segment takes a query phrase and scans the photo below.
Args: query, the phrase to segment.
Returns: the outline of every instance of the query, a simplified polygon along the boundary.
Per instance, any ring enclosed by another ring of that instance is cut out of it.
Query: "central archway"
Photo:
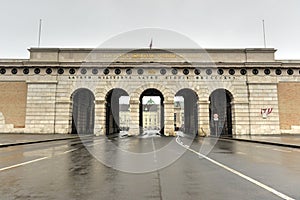
[[[139,119],[140,135],[153,132],[154,133],[159,133],[160,135],[164,135],[164,97],[162,93],[158,90],[154,88],[149,88],[142,92],[140,96]]]
[[[94,122],[95,106],[94,102],[95,98],[93,93],[89,90],[84,88],[80,88],[73,92],[72,97],[71,95],[72,105],[72,128],[71,133],[74,134],[93,134],[94,130]]]

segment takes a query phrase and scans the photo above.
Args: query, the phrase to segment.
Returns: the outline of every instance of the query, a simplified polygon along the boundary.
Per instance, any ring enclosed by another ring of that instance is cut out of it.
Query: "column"
[[[131,98],[130,101],[130,122],[129,135],[139,135],[139,130],[140,132],[139,125],[139,109],[140,103],[138,98]]]
[[[249,103],[247,102],[231,102],[232,114],[232,121],[233,129],[232,131],[233,135],[246,135],[250,134],[250,128],[249,107]]]
[[[164,102],[164,134],[167,136],[175,136],[174,129],[174,99],[172,98],[171,100],[169,99]]]
[[[105,104],[106,106],[106,101],[104,100],[95,100],[95,108],[94,129],[94,133],[96,136],[105,135],[106,131],[105,121],[106,113]]]
[[[55,128],[56,103],[56,87],[57,81],[50,81],[48,82],[27,82],[28,86],[27,94],[26,113],[25,132],[32,133],[56,133]],[[66,124],[63,125],[68,127],[68,120],[66,120]],[[62,133],[66,133],[63,130]]]
[[[64,99],[66,100],[57,100],[55,104],[55,129],[54,133],[65,134],[71,133],[72,129],[72,102],[68,99]]]
[[[199,136],[205,136],[210,135],[209,117],[209,101],[203,100],[205,101],[198,101],[198,132]]]

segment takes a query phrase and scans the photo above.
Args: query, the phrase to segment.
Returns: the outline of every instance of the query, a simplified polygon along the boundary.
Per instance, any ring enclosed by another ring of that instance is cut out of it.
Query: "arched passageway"
[[[210,95],[209,99],[210,103],[209,109],[210,127],[211,135],[219,136],[220,135],[232,135],[232,108],[231,103],[233,99],[233,97],[231,93],[227,90],[223,89],[218,89],[214,91]]]
[[[128,94],[125,90],[118,88],[116,88],[109,91],[106,96],[106,135],[117,134],[121,132],[119,131],[129,131],[130,115],[129,95]]]
[[[93,94],[90,90],[83,88],[79,89],[78,89],[74,92],[73,93],[71,97],[72,103],[72,134],[93,134],[94,128],[94,120],[95,106],[94,102],[95,98]]]
[[[198,131],[198,96],[193,90],[185,88],[187,89],[182,89],[178,91],[175,95],[174,100],[174,127],[175,131],[181,131],[185,133],[186,134],[192,134],[196,135]]]
[[[150,134],[157,134],[164,135],[164,98],[162,94],[159,90],[153,88],[149,88],[144,91],[140,96],[139,120],[140,133],[141,135],[149,133]]]

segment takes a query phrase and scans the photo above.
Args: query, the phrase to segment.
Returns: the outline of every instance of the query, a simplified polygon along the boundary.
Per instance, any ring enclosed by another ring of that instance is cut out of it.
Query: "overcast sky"
[[[0,21],[0,58],[28,58],[27,48],[36,47],[38,38],[38,28],[39,18],[43,19],[41,47],[96,47],[110,38],[123,32],[149,27],[172,30],[186,36],[204,48],[240,48],[263,47],[262,20],[265,19],[267,46],[277,48],[276,59],[300,59],[300,0],[205,0],[83,0],[0,0],[1,4]],[[168,47],[186,47],[174,41],[168,44],[153,38],[153,48]],[[147,47],[151,39],[147,36],[138,43],[138,47]],[[132,47],[136,47],[134,43]]]

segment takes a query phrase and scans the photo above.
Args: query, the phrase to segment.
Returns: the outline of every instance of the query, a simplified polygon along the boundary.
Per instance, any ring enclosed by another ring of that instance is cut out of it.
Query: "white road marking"
[[[279,149],[273,148],[272,150],[278,151],[281,152],[289,153],[293,151]]]
[[[100,142],[94,142],[93,144],[85,145],[83,145],[89,147],[93,146],[104,143],[102,141]]]
[[[50,157],[43,157],[41,158],[40,158],[29,161],[21,163],[6,167],[0,169],[0,171],[2,171],[18,167],[22,166],[36,162],[49,158]]]
[[[60,154],[64,154],[78,150],[78,148],[74,148],[76,149],[73,149],[66,151]]]
[[[237,152],[237,154],[244,155],[246,155],[246,153],[242,152]]]
[[[98,140],[93,140],[95,141],[91,144],[86,144],[88,145],[83,144],[84,146],[89,147],[94,146],[100,144],[104,143],[103,142],[103,139],[96,139]]]
[[[239,172],[227,166],[212,159],[194,150],[187,146],[182,144],[182,141],[179,140],[179,137],[177,137],[176,140],[177,143],[188,150],[211,162],[229,171],[254,184],[270,192],[283,199],[288,200],[295,200],[295,199],[284,194],[262,183],[254,179]]]
[[[273,150],[281,152],[289,153],[293,151],[287,150],[286,150],[274,148],[269,147],[265,146],[258,145],[255,147],[260,148],[261,148]]]
[[[6,167],[2,168],[0,168],[0,172],[3,171],[14,168],[22,166],[36,162],[46,159],[48,159],[53,157],[56,155],[48,157],[43,157],[29,161],[21,163]],[[73,149],[57,154],[58,155],[60,155],[72,152],[79,149],[80,148],[77,148]]]
[[[262,146],[258,145],[255,147],[260,148],[270,149],[270,147],[266,146]]]
[[[157,158],[156,151],[157,153],[156,148],[154,143],[154,139],[152,137],[151,141],[152,139],[152,144],[154,155],[154,162],[157,163]]]

